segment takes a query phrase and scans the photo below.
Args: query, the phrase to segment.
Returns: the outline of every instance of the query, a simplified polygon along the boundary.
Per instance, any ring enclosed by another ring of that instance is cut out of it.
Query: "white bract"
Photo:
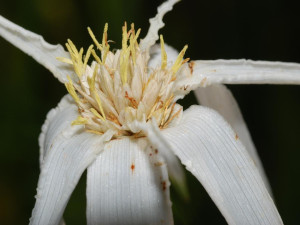
[[[78,50],[69,39],[66,45],[68,53],[59,45],[54,46],[45,42],[42,37],[24,29],[0,16],[0,35],[32,57],[51,71],[55,77],[65,84],[69,94],[64,97],[55,109],[51,110],[48,114],[39,139],[41,172],[38,184],[36,202],[30,223],[43,225],[63,223],[63,213],[71,194],[83,172],[87,169],[87,224],[173,224],[173,220],[169,190],[169,175],[178,187],[185,189],[185,179],[179,160],[202,184],[229,224],[283,224],[268,190],[269,186],[254,146],[237,104],[230,92],[223,84],[273,83],[300,84],[300,65],[293,63],[270,62],[243,60],[188,61],[184,56],[187,46],[179,53],[164,43],[160,35],[160,45],[155,44],[159,38],[158,30],[163,27],[162,16],[169,11],[178,0],[169,0],[160,6],[156,17],[150,20],[150,28],[145,38],[138,43],[140,30],[135,31],[133,24],[128,30],[126,23],[123,27],[122,40],[122,49],[112,52],[107,37],[108,25],[104,27],[102,42],[98,42],[90,28],[87,29],[94,43],[85,53],[83,49]],[[184,96],[193,89],[202,106],[193,106],[183,112],[181,106],[175,102]]]

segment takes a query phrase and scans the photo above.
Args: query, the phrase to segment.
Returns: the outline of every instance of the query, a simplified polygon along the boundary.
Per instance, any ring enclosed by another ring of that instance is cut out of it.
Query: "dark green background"
[[[300,36],[299,29],[300,13],[293,1],[281,0],[226,0],[196,1],[183,0],[165,18],[166,27],[161,32],[164,36],[165,42],[180,50],[187,43],[189,47],[186,56],[192,59],[242,58],[300,62]],[[34,197],[39,171],[38,159],[39,151],[37,139],[46,114],[60,99],[67,91],[49,72],[26,55],[0,38],[0,81],[1,126],[0,133],[0,224],[27,224],[34,204]],[[277,205],[285,224],[297,224],[300,220],[299,207],[300,135],[300,86],[240,85],[230,86],[239,103],[263,162],[272,187]],[[105,22],[109,22],[109,38],[116,41],[115,47],[120,47],[121,27],[124,21],[135,22],[136,27],[141,27],[143,37],[148,27],[148,19],[156,14],[156,7],[163,1],[119,0],[93,1],[49,0],[1,1],[0,14],[28,29],[43,35],[48,42],[64,44],[67,38],[71,38],[77,45],[86,47],[91,43],[86,30],[86,26],[91,26],[96,34],[100,35]],[[189,173],[188,182],[191,200],[185,203],[172,189],[172,196],[174,204],[175,224],[225,224],[224,220],[201,186]],[[65,213],[65,218],[68,224],[85,224],[85,174],[73,195]],[[195,103],[194,98],[191,94],[184,102],[185,106]]]

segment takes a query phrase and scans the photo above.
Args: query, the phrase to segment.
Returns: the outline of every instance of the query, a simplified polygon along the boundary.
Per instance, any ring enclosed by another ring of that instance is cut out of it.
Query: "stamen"
[[[95,90],[95,81],[97,73],[99,66],[98,64],[97,64],[94,69],[94,71],[91,79],[89,76],[87,79],[91,92],[94,92]]]
[[[78,105],[80,104],[80,100],[74,88],[73,83],[70,77],[68,75],[67,78],[70,81],[66,83],[65,84],[66,88],[71,96],[72,96],[75,101]]]
[[[56,57],[57,60],[62,62],[65,63],[73,65],[73,61],[71,59],[63,57]]]
[[[94,42],[98,49],[102,51],[102,49],[103,49],[101,45],[97,40],[90,27],[86,28],[88,29],[88,32]]]
[[[94,92],[95,98],[101,113],[103,116],[105,122],[106,119],[102,105],[100,98],[97,92]]]
[[[127,23],[125,22],[123,27],[122,28],[122,49],[124,52],[127,48],[127,39],[128,41],[127,32]]]
[[[107,115],[107,119],[111,121],[120,126],[122,126],[122,125],[119,121],[117,117],[112,113],[110,112],[108,116]]]
[[[68,43],[66,43],[66,46],[70,54],[72,62],[73,62],[74,70],[76,74],[77,74],[79,78],[82,76],[83,65],[82,60],[83,48],[81,48],[79,52],[73,43],[70,39],[68,39]]]
[[[93,48],[91,52],[93,56],[97,62],[97,63],[102,64],[103,64],[101,61],[101,60],[96,53],[94,49]]]
[[[128,39],[127,28],[127,23],[125,22],[123,27],[122,28],[122,50],[120,56],[120,64],[121,72],[120,70],[121,78],[123,85],[125,85],[127,81],[127,71],[129,56],[130,52],[128,49],[127,43]]]
[[[107,44],[108,46],[107,39],[107,35],[108,27],[108,23],[106,23],[104,27],[103,36],[102,41],[102,45],[104,48]]]
[[[164,106],[164,110],[162,120],[160,125],[164,124],[166,122],[166,118],[168,111],[168,109],[170,105],[174,99],[174,96],[173,93],[165,103]]]
[[[104,118],[96,111],[98,110],[93,109],[95,108],[90,108],[90,111],[97,117],[104,121]]]
[[[70,46],[73,53],[78,54],[78,51],[76,47],[70,39],[67,40],[69,45]]]
[[[82,117],[83,116],[78,116],[77,119],[72,122],[71,125],[83,125],[87,123],[89,121],[87,119]]]
[[[108,23],[106,23],[104,27],[104,29],[102,41],[102,48],[103,46],[102,54],[102,62],[105,63],[107,55],[109,51],[110,46],[108,44],[107,39]]]
[[[183,58],[186,51],[188,47],[188,45],[185,45],[181,52],[179,54],[174,64],[171,69],[172,69],[173,73],[175,74],[179,69],[181,67]]]
[[[167,54],[165,50],[164,42],[163,37],[164,36],[160,35],[161,49],[161,62],[162,60],[161,65],[161,69],[164,70],[166,68],[167,64]]]
[[[139,36],[141,29],[138,29],[137,33],[135,35],[134,32],[134,24],[132,24],[132,28],[131,28],[133,32],[132,33],[130,37],[130,46],[132,58],[132,60],[135,66],[136,60],[136,56],[135,52],[136,52],[135,48],[138,47],[137,41],[137,39]],[[135,46],[136,44],[137,46]]]
[[[178,116],[182,109],[180,108],[177,112],[172,115],[172,117],[167,120],[165,124],[163,124],[162,128],[166,128],[173,119]]]
[[[92,93],[93,93],[99,109],[102,115],[103,120],[107,120],[106,119],[102,105],[100,98],[95,88],[95,81],[97,73],[99,67],[100,66],[96,65],[94,70],[93,75],[91,79],[89,78],[88,77],[88,82],[91,92]]]
[[[101,45],[97,40],[92,30],[88,27],[88,31],[95,45],[90,45],[85,54],[83,48],[77,49],[73,42],[68,39],[66,46],[70,54],[70,58],[58,57],[57,59],[62,62],[73,65],[74,71],[79,78],[78,82],[73,82],[71,78],[67,75],[68,81],[64,84],[78,106],[78,110],[79,116],[72,123],[72,125],[84,125],[85,131],[96,134],[101,135],[110,128],[116,130],[114,138],[121,136],[132,136],[138,138],[146,135],[142,132],[135,132],[131,124],[135,119],[147,123],[151,118],[155,118],[160,129],[164,129],[170,124],[173,119],[179,115],[181,109],[175,112],[175,97],[172,91],[176,80],[176,74],[184,63],[188,62],[189,58],[183,59],[187,46],[185,46],[179,54],[176,60],[172,66],[168,66],[168,59],[163,36],[160,34],[161,60],[161,65],[157,68],[148,68],[148,53],[141,50],[137,41],[141,31],[141,28],[136,31],[132,23],[129,32],[127,29],[127,23],[125,22],[122,28],[122,48],[114,52],[110,51],[110,47],[107,35],[108,28],[108,24],[105,24],[103,32]],[[159,86],[153,86],[153,95],[148,85],[156,83]],[[89,62],[92,54],[93,63],[90,66]],[[96,49],[100,50],[101,54],[97,56]]]
[[[90,46],[87,51],[84,61],[83,66],[83,73],[84,73],[86,69],[87,63],[90,57],[92,49],[93,49],[93,45],[90,45]]]

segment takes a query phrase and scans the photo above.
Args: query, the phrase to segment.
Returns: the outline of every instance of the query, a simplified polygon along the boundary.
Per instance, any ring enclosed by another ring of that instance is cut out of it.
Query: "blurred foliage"
[[[186,56],[193,59],[242,58],[300,62],[300,36],[299,27],[300,15],[294,1],[288,0],[226,0],[198,1],[182,0],[165,18],[166,27],[161,31],[166,42],[179,50],[186,44],[190,44]],[[0,192],[0,224],[27,224],[34,204],[39,170],[38,160],[39,152],[37,139],[47,112],[54,107],[66,92],[64,87],[45,69],[29,57],[0,38],[0,50],[1,85],[0,92],[1,109]],[[299,206],[298,207],[300,185],[299,181],[300,159],[299,131],[300,119],[300,87],[290,86],[246,85],[242,86],[230,86],[239,103],[261,157],[274,192],[275,201],[285,224],[296,224],[300,221]],[[109,22],[109,39],[115,40],[115,48],[120,47],[121,33],[121,26],[126,21],[142,28],[141,36],[145,36],[148,26],[148,19],[156,14],[156,7],[163,1],[121,0],[100,1],[45,0],[1,1],[0,14],[25,28],[40,34],[50,43],[65,43],[69,37],[79,46],[87,47],[91,42],[85,28],[89,26],[100,36],[105,22]],[[197,180],[187,172],[191,200],[185,201],[171,188],[175,224],[226,224],[221,215]],[[66,209],[65,218],[68,224],[85,224],[85,174],[81,179]],[[192,94],[182,101],[185,107],[196,102]]]

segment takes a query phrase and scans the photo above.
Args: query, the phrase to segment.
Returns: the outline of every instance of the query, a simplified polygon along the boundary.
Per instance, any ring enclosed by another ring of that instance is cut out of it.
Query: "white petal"
[[[71,65],[58,61],[55,57],[62,57],[69,58],[69,54],[65,51],[61,45],[52,45],[46,42],[41,36],[27,30],[15,24],[0,16],[0,36],[1,36],[12,44],[20,49],[24,52],[32,57],[39,63],[52,72],[55,77],[61,82],[67,82],[66,76],[72,74],[73,70]]]
[[[179,0],[168,0],[158,7],[157,11],[157,15],[149,20],[150,24],[150,26],[147,34],[145,38],[141,40],[140,44],[140,48],[143,50],[147,50],[148,49],[155,44],[155,42],[159,39],[158,32],[163,26],[164,28],[164,24],[162,20],[164,15],[168,12],[172,10],[175,3],[179,2]]]
[[[104,151],[100,154],[95,162],[88,168],[87,187],[87,219],[89,225],[99,224],[132,225],[136,224],[140,225],[145,224],[173,224],[171,204],[169,197],[169,183],[166,165],[149,145],[145,138],[136,139],[126,138],[111,141],[105,145]]]
[[[243,118],[242,114],[236,101],[230,90],[223,85],[216,84],[203,88],[204,87],[197,88],[194,92],[197,99],[201,104],[201,105],[206,106],[215,110],[219,112],[232,127],[237,134],[236,138],[240,138],[240,139],[246,148],[258,168],[268,190],[271,195],[271,189],[267,178],[261,162],[259,158],[258,154],[249,132],[246,124]]]
[[[77,118],[77,107],[66,101],[70,101],[69,97],[65,97],[56,109],[50,112],[43,128],[43,134],[40,139],[40,144],[42,147],[42,160],[41,171],[38,184],[35,207],[34,207],[30,224],[38,224],[42,225],[51,224],[60,224],[63,213],[70,196],[83,172],[94,160],[99,152],[103,150],[104,142],[111,138],[112,133],[108,132],[101,136],[84,132],[80,128],[80,126],[71,126],[71,121]]]
[[[46,119],[42,127],[42,131],[39,137],[40,157],[40,167],[42,164],[44,159],[44,155],[48,154],[47,153],[46,151],[50,149],[49,147],[52,143],[57,134],[69,127],[72,121],[77,118],[78,114],[77,108],[72,97],[68,94],[61,99],[61,100],[56,108],[51,109],[48,113],[46,117]]]
[[[193,71],[193,75],[201,78],[205,80],[205,85],[216,83],[233,84],[300,84],[300,64],[294,63],[275,62],[261,61],[255,61],[242,59],[236,60],[223,60],[201,60],[195,61]]]
[[[194,106],[184,112],[183,118],[181,122],[178,126],[164,130],[161,132],[152,125],[152,130],[148,136],[151,141],[163,146],[171,148],[187,168],[202,184],[229,224],[282,224],[281,219],[273,202],[254,163],[245,148],[240,141],[235,139],[235,134],[227,122],[214,111],[204,107],[198,106]]]
[[[188,199],[189,197],[185,173],[183,168],[179,160],[170,149],[166,148],[160,148],[159,155],[161,155],[165,161],[166,161],[168,170],[169,176],[170,177],[174,188],[181,194],[183,198]],[[180,112],[168,125],[168,127],[173,127],[180,123],[180,121],[182,117],[182,108],[183,107],[178,104],[176,104],[174,108],[174,112],[176,112],[180,111]],[[137,132],[143,130],[146,134],[148,131],[147,124],[135,120],[129,125]],[[158,147],[155,142],[151,145],[157,148],[159,148]]]

